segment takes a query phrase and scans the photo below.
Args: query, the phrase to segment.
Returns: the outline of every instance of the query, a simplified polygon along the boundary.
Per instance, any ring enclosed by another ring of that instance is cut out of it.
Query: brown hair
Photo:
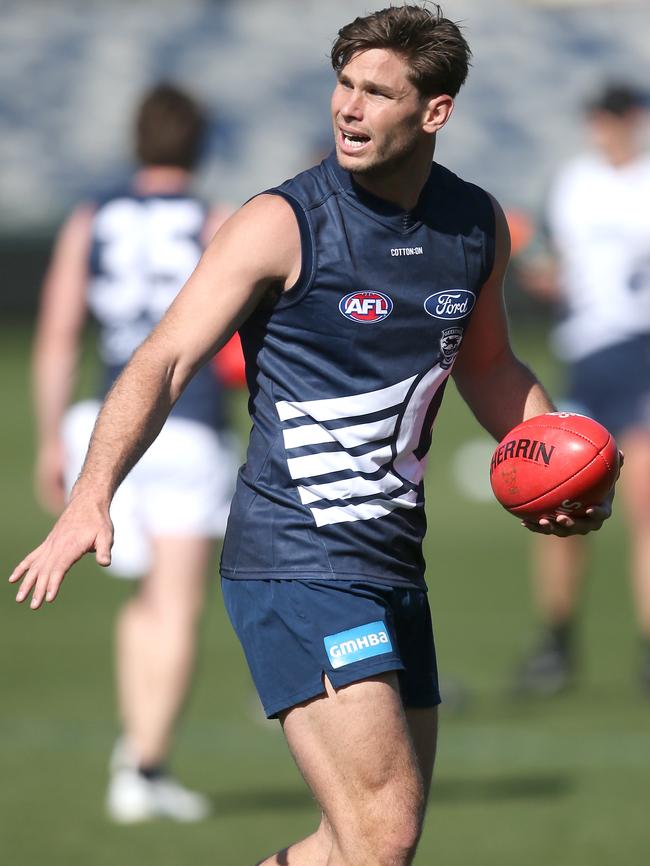
[[[342,28],[332,48],[331,57],[332,66],[338,74],[357,53],[376,48],[390,50],[403,57],[409,68],[409,79],[423,96],[446,94],[455,96],[466,79],[471,56],[471,51],[457,24],[445,18],[439,4],[433,4],[431,9],[424,6],[406,4],[401,6],[393,6],[356,19]]]
[[[136,118],[136,155],[143,165],[156,165],[173,166],[191,170],[198,160],[206,122],[203,112],[193,98],[175,86],[167,83],[161,83],[149,91],[142,100]]]

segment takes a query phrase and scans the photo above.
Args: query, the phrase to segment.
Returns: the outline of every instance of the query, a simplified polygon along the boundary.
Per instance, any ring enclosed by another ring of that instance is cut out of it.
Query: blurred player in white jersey
[[[647,105],[643,94],[627,84],[610,83],[588,106],[587,119],[593,150],[575,159],[560,172],[552,188],[546,219],[556,263],[556,270],[542,269],[531,284],[539,293],[563,304],[565,316],[553,335],[557,355],[568,364],[569,391],[567,409],[596,417],[615,435],[626,459],[620,488],[630,535],[630,563],[642,649],[641,685],[650,696],[650,155],[642,150]],[[518,674],[517,689],[523,692],[551,694],[570,684],[575,674],[574,635],[585,561],[585,540],[577,536],[569,538],[536,538],[534,568],[537,602],[544,628],[540,643]]]
[[[139,168],[125,187],[75,209],[59,233],[45,281],[34,349],[34,388],[38,438],[36,489],[40,503],[51,512],[59,512],[81,468],[100,401],[140,343],[159,320],[195,266],[204,247],[227,214],[209,210],[190,190],[193,170],[199,156],[206,120],[192,98],[174,86],[161,84],[145,95],[138,111],[135,134]],[[136,592],[119,613],[116,632],[116,674],[118,701],[123,734],[114,750],[107,799],[108,814],[118,822],[132,822],[160,816],[186,821],[202,819],[209,811],[208,799],[183,787],[165,771],[172,733],[191,681],[206,575],[214,555],[215,540],[223,535],[236,473],[236,459],[226,430],[222,387],[209,364],[188,387],[150,451],[123,483],[110,510],[116,533],[111,569],[123,577],[142,577]],[[103,379],[98,398],[71,406],[82,332],[88,313],[98,322]]]

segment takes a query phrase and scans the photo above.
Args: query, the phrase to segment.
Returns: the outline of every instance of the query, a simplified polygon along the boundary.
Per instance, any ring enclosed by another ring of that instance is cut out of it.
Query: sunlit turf
[[[476,503],[461,498],[453,479],[451,455],[464,441],[483,435],[450,387],[435,435],[428,480],[429,533],[426,546],[430,591],[442,677],[449,683],[460,683],[467,694],[459,706],[443,706],[437,778],[417,864],[504,866],[643,866],[650,850],[650,701],[637,694],[635,673],[637,647],[627,578],[624,527],[617,515],[593,544],[593,561],[581,628],[583,675],[575,691],[549,702],[517,702],[508,695],[509,680],[517,659],[532,641],[534,620],[527,589],[527,532],[493,502]],[[264,855],[311,829],[318,814],[274,724],[262,722],[238,645],[225,616],[215,578],[204,620],[202,660],[174,755],[174,765],[185,781],[212,794],[216,817],[190,827],[159,823],[125,829],[111,826],[102,815],[107,756],[116,732],[111,682],[111,631],[114,614],[131,587],[104,577],[88,558],[73,570],[56,605],[35,614],[13,603],[14,590],[6,584],[0,599],[0,866],[252,866]],[[5,573],[46,532],[50,522],[34,506],[30,481],[32,442],[27,373],[28,328],[14,325],[3,328],[0,351],[3,379],[1,556]],[[538,335],[521,332],[518,347],[554,387],[557,378]],[[243,401],[236,411],[243,429]]]

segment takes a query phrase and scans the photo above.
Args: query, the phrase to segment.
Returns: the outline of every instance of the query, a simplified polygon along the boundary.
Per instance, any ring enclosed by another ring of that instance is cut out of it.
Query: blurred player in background
[[[527,269],[527,286],[538,295],[561,304],[565,315],[553,338],[558,356],[567,363],[569,387],[566,409],[595,417],[614,434],[626,458],[621,491],[630,534],[631,567],[642,648],[641,684],[650,696],[650,156],[642,148],[647,105],[643,94],[628,84],[610,83],[588,106],[587,119],[593,150],[573,160],[560,173],[552,188],[547,211],[547,227],[555,259]],[[516,691],[553,694],[570,684],[576,671],[575,642],[576,621],[586,561],[586,544],[581,537],[563,539],[537,537],[534,549],[534,575],[537,603],[544,628],[538,645],[519,671]]]
[[[468,70],[470,50],[461,32],[436,6],[393,6],[354,21],[341,29],[330,56],[337,78],[330,103],[336,150],[319,165],[252,199],[222,227],[171,309],[129,362],[104,403],[84,467],[67,508],[46,540],[15,569],[10,581],[23,580],[16,599],[23,602],[32,591],[32,609],[54,600],[66,569],[89,549],[107,564],[112,534],[107,508],[116,486],[153,439],[172,406],[201,364],[240,326],[251,393],[252,428],[246,463],[239,475],[222,558],[223,597],[269,718],[279,718],[293,755],[323,812],[315,832],[261,862],[266,866],[408,866],[416,855],[434,763],[439,696],[434,642],[425,582],[422,540],[426,528],[423,481],[432,429],[450,373],[480,422],[498,439],[522,419],[554,408],[540,384],[510,350],[501,286],[510,248],[503,211],[487,193],[433,162],[436,136],[449,119]],[[535,532],[564,534],[597,530],[612,511],[609,501],[576,518],[565,515],[526,524]]]
[[[160,319],[195,266],[205,245],[227,214],[210,211],[191,191],[192,172],[199,158],[206,120],[194,99],[172,85],[161,84],[145,95],[137,114],[135,141],[139,168],[124,188],[75,209],[60,232],[45,280],[33,356],[35,407],[38,437],[36,488],[39,502],[50,511],[58,514],[81,468],[100,403],[98,398],[69,406],[74,391],[83,327],[88,313],[97,321],[103,376],[100,397],[104,396],[135,350]],[[111,508],[116,535],[111,569],[123,577],[142,577],[136,592],[119,613],[116,632],[116,674],[119,709],[123,733],[113,753],[106,809],[115,821],[130,822],[162,815],[184,821],[198,820],[208,813],[208,799],[183,787],[165,772],[171,737],[191,682],[206,575],[214,554],[215,540],[223,535],[236,472],[235,455],[227,437],[223,390],[211,364],[197,372],[150,451],[119,488]]]

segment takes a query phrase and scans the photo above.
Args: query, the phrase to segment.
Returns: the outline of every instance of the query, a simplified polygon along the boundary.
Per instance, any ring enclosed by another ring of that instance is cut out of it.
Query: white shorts
[[[115,531],[111,570],[122,577],[137,577],[147,572],[151,561],[151,539],[157,537],[192,536],[214,538],[223,537],[235,484],[239,460],[234,437],[218,433],[205,425],[189,419],[170,417],[156,440],[123,482],[115,495],[110,511]],[[89,400],[74,404],[65,415],[62,431],[66,457],[66,485],[71,489],[81,469],[100,405],[99,401]]]

